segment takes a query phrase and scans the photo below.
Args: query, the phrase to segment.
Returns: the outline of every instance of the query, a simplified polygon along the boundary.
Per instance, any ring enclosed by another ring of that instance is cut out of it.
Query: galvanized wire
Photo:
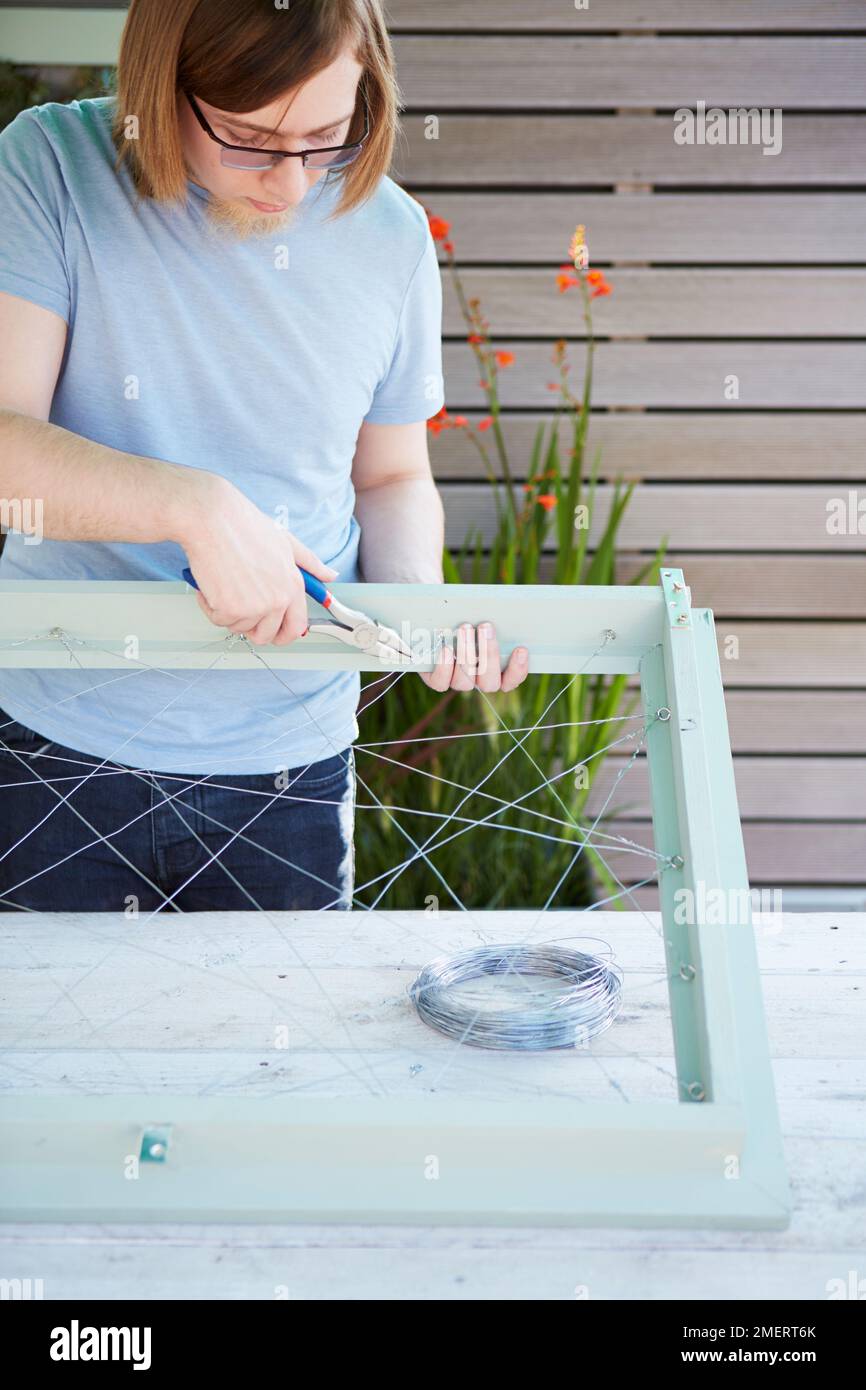
[[[448,957],[439,957],[424,967],[408,990],[421,1019],[431,1028],[470,1046],[503,1050],[538,1050],[583,1046],[610,1026],[618,1014],[622,1000],[622,975],[616,964],[582,952],[552,946],[516,944],[475,947]],[[488,976],[504,977],[512,987],[489,990],[465,988],[470,982]],[[560,990],[533,988],[531,977],[560,980]]]

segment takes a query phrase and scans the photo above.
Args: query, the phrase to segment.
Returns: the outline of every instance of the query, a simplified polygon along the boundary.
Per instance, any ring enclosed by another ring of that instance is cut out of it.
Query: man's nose
[[[266,183],[263,187],[263,197],[259,200],[265,202],[297,204],[304,198],[310,186],[311,178],[301,159],[282,159],[269,171]]]

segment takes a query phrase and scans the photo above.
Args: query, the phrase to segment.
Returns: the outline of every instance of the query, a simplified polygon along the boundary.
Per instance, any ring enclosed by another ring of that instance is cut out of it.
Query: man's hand
[[[444,531],[442,504],[433,480],[428,452],[426,420],[406,425],[362,424],[352,470],[356,495],[356,514],[361,525],[361,569],[368,582],[441,584]],[[528,649],[519,646],[512,653],[505,670],[501,671],[500,651],[493,624],[465,625],[458,630],[455,655],[447,645],[440,648],[434,671],[419,673],[427,685],[437,691],[478,689],[489,693],[512,690],[524,681],[528,672]]]
[[[469,624],[462,625],[456,632],[456,654],[449,644],[443,644],[439,649],[435,668],[430,672],[420,672],[421,679],[434,690],[442,692],[446,690],[469,691],[476,689],[488,693],[512,691],[524,681],[528,673],[528,650],[524,647],[516,647],[512,652],[505,669],[501,670],[500,650],[494,626],[490,623],[482,623],[476,628]]]
[[[290,532],[281,528],[227,480],[215,478],[207,484],[208,506],[199,508],[180,537],[199,588],[196,597],[202,611],[214,625],[245,635],[253,645],[286,645],[304,634],[308,625],[306,597],[299,564],[327,584],[337,574]]]

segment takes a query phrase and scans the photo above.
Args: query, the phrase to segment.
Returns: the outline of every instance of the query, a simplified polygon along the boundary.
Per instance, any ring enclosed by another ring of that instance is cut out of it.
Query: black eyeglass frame
[[[185,95],[196,118],[206,134],[223,148],[239,152],[283,158],[301,158],[304,162],[304,168],[311,167],[306,164],[306,157],[318,154],[333,154],[342,150],[361,149],[370,134],[369,110],[366,95],[362,94],[364,106],[365,126],[363,134],[359,139],[340,146],[333,146],[296,152],[268,149],[264,147],[246,147],[232,144],[221,139],[212,129],[191,92],[184,90]],[[262,172],[249,167],[248,172]],[[346,167],[346,164],[333,166],[335,168]]]

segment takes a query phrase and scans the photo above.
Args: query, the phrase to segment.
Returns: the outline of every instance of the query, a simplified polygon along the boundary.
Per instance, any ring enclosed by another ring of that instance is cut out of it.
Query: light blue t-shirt
[[[399,424],[427,420],[443,406],[440,273],[425,211],[387,176],[366,204],[328,223],[340,189],[333,176],[313,185],[288,229],[240,241],[215,232],[206,216],[208,193],[190,179],[184,204],[137,203],[128,171],[115,172],[110,130],[113,97],[31,107],[0,133],[0,289],[54,311],[68,323],[68,340],[49,420],[115,449],[221,474],[339,571],[340,582],[360,579],[351,467],[361,422]],[[137,767],[204,774],[259,773],[306,765],[342,751],[357,737],[356,710],[360,681],[356,673],[281,671],[293,694],[266,670],[147,672],[1,668],[0,706],[50,740]],[[0,579],[179,580],[187,560],[179,545],[43,541],[37,545],[10,531],[0,561]]]

